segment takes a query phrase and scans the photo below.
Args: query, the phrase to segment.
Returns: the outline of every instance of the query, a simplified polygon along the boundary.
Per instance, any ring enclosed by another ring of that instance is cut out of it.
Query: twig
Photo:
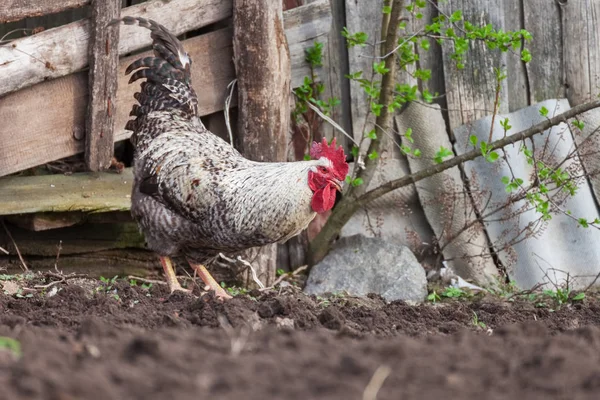
[[[54,267],[56,272],[59,273],[58,268],[58,263],[60,255],[60,253],[62,249],[62,240],[59,240],[59,244],[57,249],[57,253]]]
[[[130,275],[126,277],[129,280],[133,280],[138,281],[143,283],[161,285],[167,285],[167,283],[163,281],[150,279],[139,277]]]
[[[385,380],[391,372],[391,368],[387,366],[383,365],[377,368],[372,377],[370,381],[364,390],[362,400],[376,400],[377,395],[383,384]]]
[[[26,272],[30,271],[29,270],[21,254],[19,249],[10,232],[6,226],[3,219],[1,220],[0,220],[9,238],[12,242],[14,246],[18,256],[22,264],[23,270]]]
[[[324,120],[330,124],[330,125],[343,134],[351,141],[359,147],[359,143],[350,135],[338,124],[332,119],[326,115],[317,107],[310,102],[306,102],[307,105]]]
[[[225,256],[223,253],[219,253],[219,257],[220,257],[226,261],[233,264],[236,264],[236,261],[241,263],[250,269],[254,282],[262,289],[264,289],[265,285],[260,281],[254,268],[250,263],[245,260],[240,257],[242,256],[237,256],[236,260],[230,258]]]
[[[47,278],[57,278],[58,280],[50,282],[49,284],[43,285],[34,285],[34,289],[46,289],[58,284],[66,282],[67,280],[79,278],[85,278],[89,277],[85,274],[78,274],[72,273],[74,274],[65,275],[61,273],[46,272],[44,275]]]
[[[273,289],[287,277],[291,275],[291,276],[295,276],[297,275],[308,268],[308,264],[303,266],[299,267],[296,269],[290,274],[284,274],[277,278],[271,286],[264,288],[260,289],[260,291],[265,291]]]
[[[11,254],[6,250],[4,248],[0,247],[0,251],[6,254],[7,255]]]
[[[353,202],[359,208],[365,204],[391,191],[419,181],[458,165],[467,161],[470,161],[481,156],[480,148],[473,150],[443,162],[426,168],[415,173],[386,183],[365,193]],[[493,142],[489,144],[488,149],[492,151],[529,138],[584,112],[600,107],[600,99],[592,102],[587,103],[576,106],[557,116],[546,120],[522,131]]]
[[[234,147],[232,130],[231,128],[229,112],[231,100],[233,96],[233,93],[237,79],[233,79],[228,85],[227,88],[230,89],[229,95],[227,96],[225,100],[224,115],[226,126],[229,136],[231,146]]]

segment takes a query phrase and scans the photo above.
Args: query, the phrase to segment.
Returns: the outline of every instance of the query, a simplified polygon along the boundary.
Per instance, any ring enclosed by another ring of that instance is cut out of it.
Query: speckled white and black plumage
[[[141,85],[141,92],[134,95],[140,105],[134,105],[131,114],[137,118],[128,122],[126,128],[133,131],[132,142],[135,146],[134,161],[134,180],[131,211],[145,236],[149,248],[162,256],[183,255],[199,263],[206,263],[220,252],[229,253],[286,240],[297,234],[307,226],[316,214],[310,206],[313,193],[308,184],[308,172],[320,166],[332,167],[332,162],[324,156],[316,160],[287,163],[261,163],[248,160],[226,142],[205,129],[198,116],[196,95],[191,84],[191,60],[178,40],[163,27],[155,22],[139,18],[127,17],[119,20],[126,24],[142,26],[151,30],[155,57],[147,57],[136,61],[127,69],[127,73],[134,71],[130,81],[147,78]]]

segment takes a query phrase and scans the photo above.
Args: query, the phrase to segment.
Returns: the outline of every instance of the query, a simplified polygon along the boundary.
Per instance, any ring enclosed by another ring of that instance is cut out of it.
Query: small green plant
[[[466,292],[459,288],[453,287],[448,287],[444,289],[444,290],[441,294],[442,298],[443,297],[455,299],[468,296]]]
[[[572,302],[583,301],[586,296],[584,292],[581,292],[575,295],[569,287],[563,288],[558,287],[553,290],[549,289],[543,290],[542,294],[553,300],[557,308],[559,308],[563,305]]]
[[[117,274],[112,278],[106,278],[101,276],[99,279],[102,284],[94,290],[98,293],[103,293],[109,295],[115,299],[115,300],[120,301],[120,297],[117,293],[117,289],[114,286],[118,278]]]
[[[18,359],[22,356],[22,354],[21,343],[17,340],[12,338],[1,336],[0,337],[0,350],[4,350],[8,351],[13,354],[14,357]]]
[[[477,327],[484,329],[487,329],[487,325],[482,321],[480,321],[478,316],[476,312],[474,311],[473,310],[472,324]]]
[[[220,284],[222,288],[226,290],[231,296],[246,295],[250,292],[247,288],[232,286],[227,287],[225,283],[226,282],[221,282]]]
[[[441,301],[441,298],[439,294],[434,290],[427,296],[427,300],[435,304],[436,302]]]
[[[280,268],[276,270],[276,276],[278,276],[278,277],[286,274],[285,270],[284,270]]]

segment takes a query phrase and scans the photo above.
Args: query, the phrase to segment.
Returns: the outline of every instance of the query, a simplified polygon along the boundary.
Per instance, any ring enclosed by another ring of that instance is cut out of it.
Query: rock
[[[333,293],[346,291],[350,295],[364,296],[370,293],[379,294],[388,301],[399,300],[408,300],[422,302],[427,295],[427,284],[426,275],[424,270],[408,247],[378,238],[369,238],[362,235],[355,235],[341,238],[325,258],[312,268],[304,291],[308,294],[314,294]]]

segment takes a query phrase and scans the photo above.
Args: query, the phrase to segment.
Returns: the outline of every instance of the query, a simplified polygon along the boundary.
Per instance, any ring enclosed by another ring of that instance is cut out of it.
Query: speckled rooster
[[[126,73],[134,72],[129,83],[145,78],[140,91],[133,96],[140,103],[132,108],[131,115],[136,118],[127,122],[126,129],[133,131],[132,142],[135,146],[134,163],[134,180],[131,211],[145,236],[149,248],[159,255],[171,291],[184,290],[177,281],[170,257],[182,254],[205,283],[221,298],[230,297],[217,283],[204,266],[221,252],[229,253],[286,240],[300,233],[316,215],[332,208],[348,169],[343,149],[327,142],[313,143],[310,153],[312,160],[295,162],[256,162],[248,160],[226,142],[206,129],[198,117],[197,98],[191,83],[191,60],[179,40],[164,27],[154,21],[140,18],[125,17],[111,22],[138,25],[150,30],[153,43],[154,56],[137,59],[127,68]]]

